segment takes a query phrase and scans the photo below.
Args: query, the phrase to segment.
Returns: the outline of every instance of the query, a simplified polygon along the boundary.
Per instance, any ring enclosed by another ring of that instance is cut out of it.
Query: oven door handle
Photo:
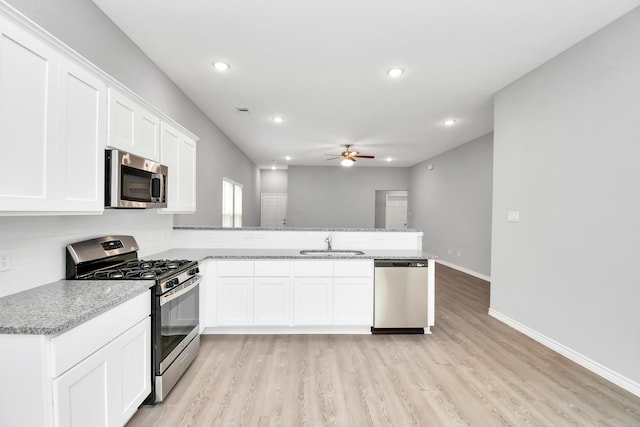
[[[201,282],[201,275],[196,275],[197,279],[188,286],[174,292],[170,292],[169,294],[164,296],[160,296],[160,307],[171,301],[181,296],[190,291]]]

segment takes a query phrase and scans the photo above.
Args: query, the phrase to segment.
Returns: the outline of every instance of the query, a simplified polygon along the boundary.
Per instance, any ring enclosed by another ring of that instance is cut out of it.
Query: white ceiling
[[[348,142],[363,154],[375,154],[376,160],[358,159],[357,166],[409,166],[493,131],[493,93],[637,6],[640,0],[221,0],[93,0],[258,166],[315,165],[339,165],[338,159],[327,163],[325,153],[339,153]],[[223,74],[210,66],[214,61],[226,61],[232,68]],[[400,78],[392,79],[385,72],[395,66],[406,70]],[[270,119],[277,114],[286,118],[282,124],[275,124]],[[240,115],[235,107],[249,107],[250,115]],[[449,128],[441,123],[451,117],[458,122]]]

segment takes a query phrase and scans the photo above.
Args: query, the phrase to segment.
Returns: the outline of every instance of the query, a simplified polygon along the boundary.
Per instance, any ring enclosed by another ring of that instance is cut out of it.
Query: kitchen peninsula
[[[203,333],[369,333],[373,322],[374,259],[392,259],[429,260],[428,291],[428,334],[434,322],[434,280],[433,255],[422,252],[422,232],[417,230],[357,229],[331,228],[251,228],[233,229],[214,227],[174,227],[172,249],[152,256],[166,258],[185,258],[199,260],[204,279],[200,292],[200,324]],[[302,255],[301,250],[315,250],[311,255]],[[344,251],[362,251],[364,254],[349,254]]]

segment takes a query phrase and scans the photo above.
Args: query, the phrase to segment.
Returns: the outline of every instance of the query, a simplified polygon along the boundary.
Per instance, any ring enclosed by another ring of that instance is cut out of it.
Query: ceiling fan
[[[328,154],[324,154],[330,156],[335,156],[325,160],[332,160],[342,158],[341,165],[347,167],[352,166],[355,162],[357,158],[365,158],[374,159],[376,156],[368,155],[360,155],[358,151],[350,151],[350,144],[345,144],[346,149],[339,154],[341,155]]]

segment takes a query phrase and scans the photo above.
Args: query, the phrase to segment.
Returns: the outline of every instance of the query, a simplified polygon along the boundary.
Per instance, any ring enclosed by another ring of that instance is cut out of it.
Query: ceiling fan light
[[[345,167],[349,167],[353,165],[355,162],[354,160],[349,158],[346,158],[341,161],[341,165]]]

